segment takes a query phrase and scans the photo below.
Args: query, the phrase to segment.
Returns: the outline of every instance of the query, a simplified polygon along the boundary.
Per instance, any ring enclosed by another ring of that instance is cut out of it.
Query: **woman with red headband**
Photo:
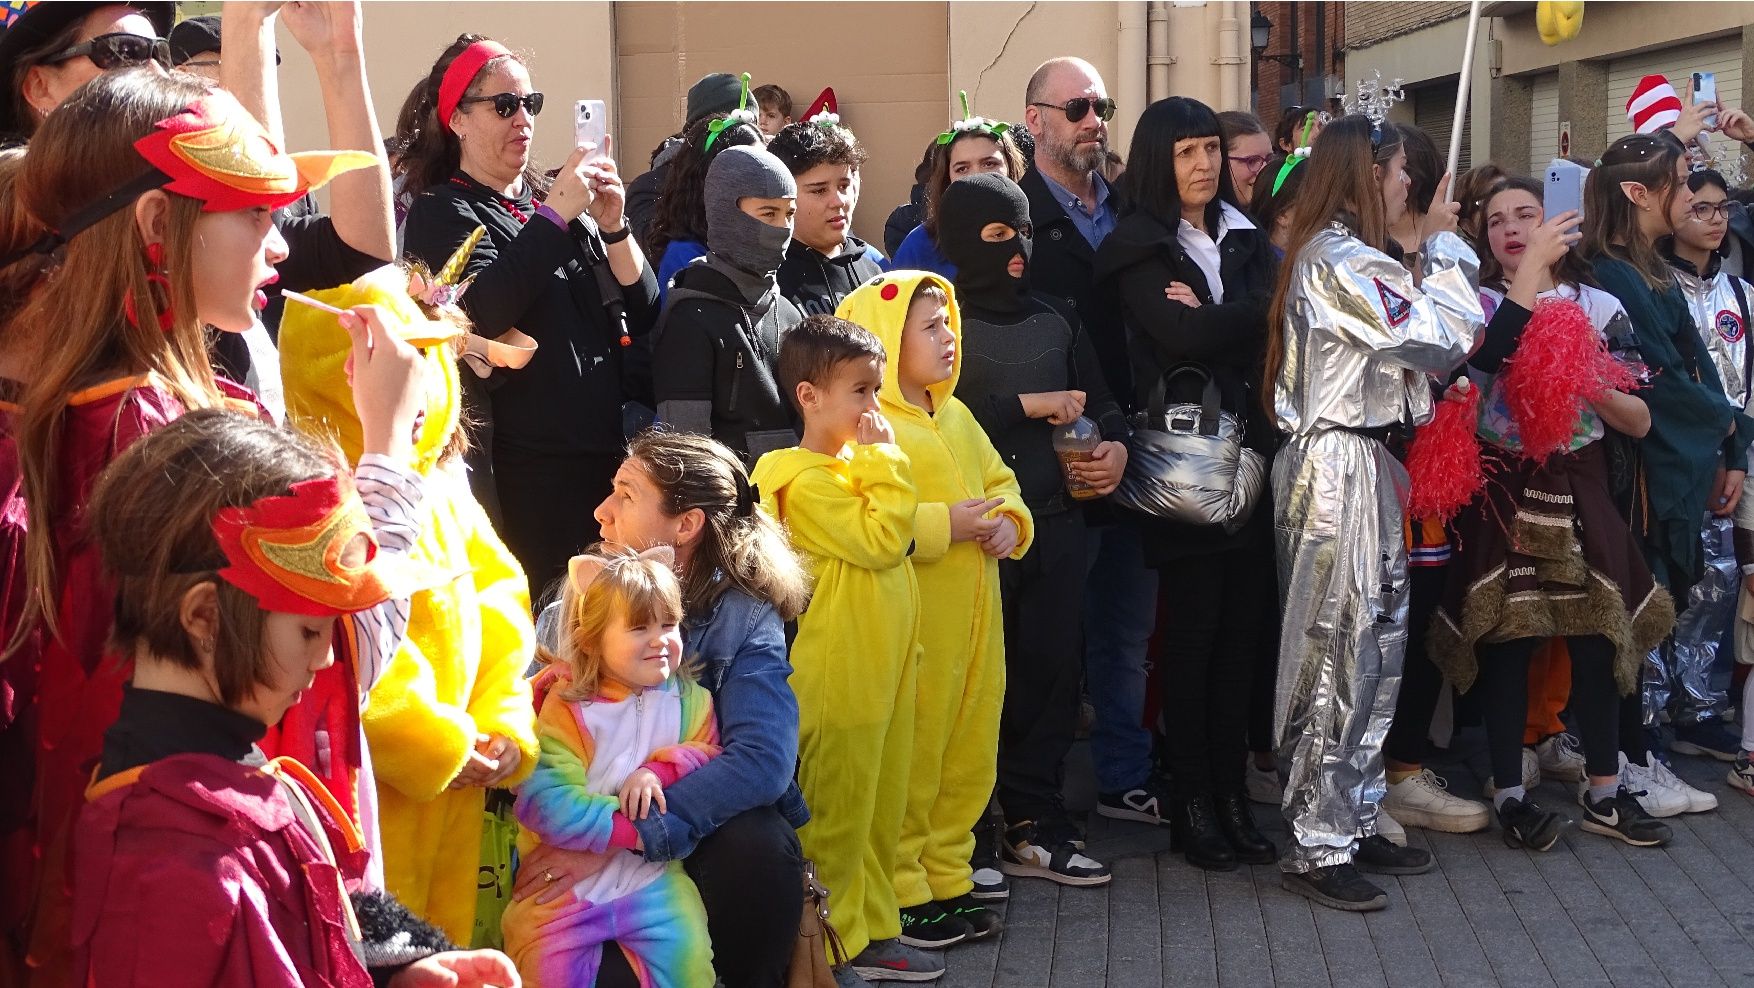
[[[249,327],[286,249],[270,218],[271,211],[343,171],[372,163],[372,156],[354,151],[287,156],[236,102],[194,80],[136,67],[107,73],[88,83],[44,122],[21,166],[13,191],[29,219],[0,244],[0,266],[39,265],[48,273],[0,335],[23,326],[53,327],[57,346],[0,354],[0,377],[27,383],[12,393],[6,439],[16,447],[16,468],[0,480],[0,491],[10,491],[0,509],[0,559],[16,560],[0,578],[24,582],[22,616],[1,630],[14,662],[33,662],[38,685],[23,716],[35,718],[35,755],[29,764],[0,763],[0,779],[35,773],[29,833],[8,842],[30,858],[6,863],[6,941],[27,944],[39,983],[60,984],[67,974],[72,949],[67,919],[67,840],[106,727],[114,722],[130,664],[106,648],[112,595],[87,534],[84,510],[96,473],[133,441],[191,409],[236,404],[254,412],[258,407],[247,391],[215,377],[207,356],[203,326],[240,333]],[[19,928],[20,903],[31,897],[29,929]]]
[[[527,365],[517,370],[479,366],[464,376],[473,417],[481,426],[473,438],[472,484],[509,548],[523,565],[535,597],[566,572],[567,559],[598,538],[597,523],[580,505],[593,504],[608,495],[624,442],[623,401],[649,401],[649,385],[634,384],[649,365],[643,338],[656,318],[657,282],[624,219],[624,189],[615,164],[597,148],[576,148],[551,183],[529,163],[536,118],[545,105],[522,60],[494,41],[466,33],[446,48],[428,75],[418,124],[397,167],[411,188],[424,189],[410,208],[405,227],[405,250],[436,268],[480,225],[489,231],[473,253],[466,274],[474,281],[461,303],[480,335],[494,339],[516,329],[538,344]]]

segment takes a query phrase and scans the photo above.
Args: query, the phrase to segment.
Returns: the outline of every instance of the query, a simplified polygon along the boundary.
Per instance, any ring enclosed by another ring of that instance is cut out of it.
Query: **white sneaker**
[[[1657,779],[1651,769],[1632,764],[1622,752],[1620,756],[1619,777],[1621,785],[1634,796],[1649,815],[1659,818],[1672,817],[1688,811],[1691,802],[1685,795],[1670,788]],[[1587,792],[1588,784],[1587,779],[1579,784],[1580,792]]]
[[[1521,766],[1522,773],[1521,782],[1525,791],[1531,792],[1539,786],[1542,774],[1539,757],[1534,749],[1522,747]],[[1490,777],[1484,787],[1485,795],[1490,799],[1496,795],[1497,788]]]
[[[1450,833],[1470,833],[1484,829],[1492,823],[1490,809],[1486,804],[1456,796],[1447,792],[1447,782],[1428,768],[1398,783],[1390,785],[1380,809],[1392,811],[1395,819],[1402,824]]]
[[[1257,767],[1252,757],[1246,760],[1245,781],[1245,792],[1250,801],[1266,805],[1277,806],[1281,805],[1283,798],[1283,787],[1276,770],[1262,769]]]
[[[1395,845],[1401,847],[1407,846],[1407,835],[1402,825],[1379,804],[1376,820],[1378,835]]]
[[[1715,796],[1691,786],[1675,774],[1670,768],[1653,754],[1649,758],[1651,763],[1648,770],[1654,780],[1687,799],[1688,806],[1685,812],[1696,813],[1713,811],[1718,808],[1718,801]]]
[[[1548,737],[1537,744],[1535,750],[1540,774],[1544,777],[1566,782],[1577,782],[1585,777],[1585,761],[1577,738],[1570,734],[1562,732]]]

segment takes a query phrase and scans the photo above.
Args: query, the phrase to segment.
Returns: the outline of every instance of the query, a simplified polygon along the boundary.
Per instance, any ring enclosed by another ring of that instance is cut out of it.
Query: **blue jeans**
[[[1100,792],[1123,792],[1144,785],[1153,768],[1151,732],[1142,725],[1147,685],[1148,645],[1155,626],[1158,581],[1156,572],[1145,565],[1141,532],[1131,524],[1113,523],[1091,527],[1084,619],[1087,689],[1096,714],[1089,738]]]

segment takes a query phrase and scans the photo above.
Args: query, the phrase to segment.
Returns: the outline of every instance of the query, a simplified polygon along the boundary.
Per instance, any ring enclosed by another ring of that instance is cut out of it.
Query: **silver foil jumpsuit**
[[[1274,723],[1285,786],[1282,810],[1292,835],[1280,867],[1291,873],[1350,862],[1359,839],[1376,834],[1377,805],[1386,790],[1381,750],[1398,693],[1407,633],[1407,563],[1402,531],[1407,473],[1381,442],[1381,434],[1403,423],[1423,423],[1432,417],[1431,375],[1445,376],[1465,360],[1483,329],[1476,254],[1454,233],[1435,233],[1424,245],[1421,288],[1403,266],[1336,223],[1316,235],[1297,256],[1285,303],[1284,360],[1273,386],[1277,425],[1288,437],[1272,468],[1277,565],[1284,606]]]

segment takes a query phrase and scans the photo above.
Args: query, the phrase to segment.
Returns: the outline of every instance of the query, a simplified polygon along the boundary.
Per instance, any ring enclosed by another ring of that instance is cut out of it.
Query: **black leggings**
[[[1476,650],[1479,667],[1478,683],[1494,781],[1500,789],[1522,786],[1522,744],[1528,709],[1528,670],[1530,658],[1545,639],[1524,638],[1501,643],[1480,643]],[[1571,663],[1572,683],[1569,707],[1577,723],[1589,776],[1612,776],[1618,773],[1619,696],[1614,676],[1614,647],[1603,636],[1568,636],[1566,640]]]
[[[740,814],[703,839],[684,861],[685,869],[699,890],[706,909],[715,969],[724,988],[784,988],[798,932],[802,906],[802,852],[795,832],[773,807],[761,807]],[[607,943],[596,984],[601,988],[638,988],[638,981],[617,943]]]
[[[1398,763],[1421,765],[1429,752],[1429,734],[1443,680],[1442,674],[1428,656],[1426,648],[1427,632],[1445,589],[1449,568],[1445,566],[1409,566],[1409,611],[1402,683],[1393,718],[1384,743],[1384,758]]]

